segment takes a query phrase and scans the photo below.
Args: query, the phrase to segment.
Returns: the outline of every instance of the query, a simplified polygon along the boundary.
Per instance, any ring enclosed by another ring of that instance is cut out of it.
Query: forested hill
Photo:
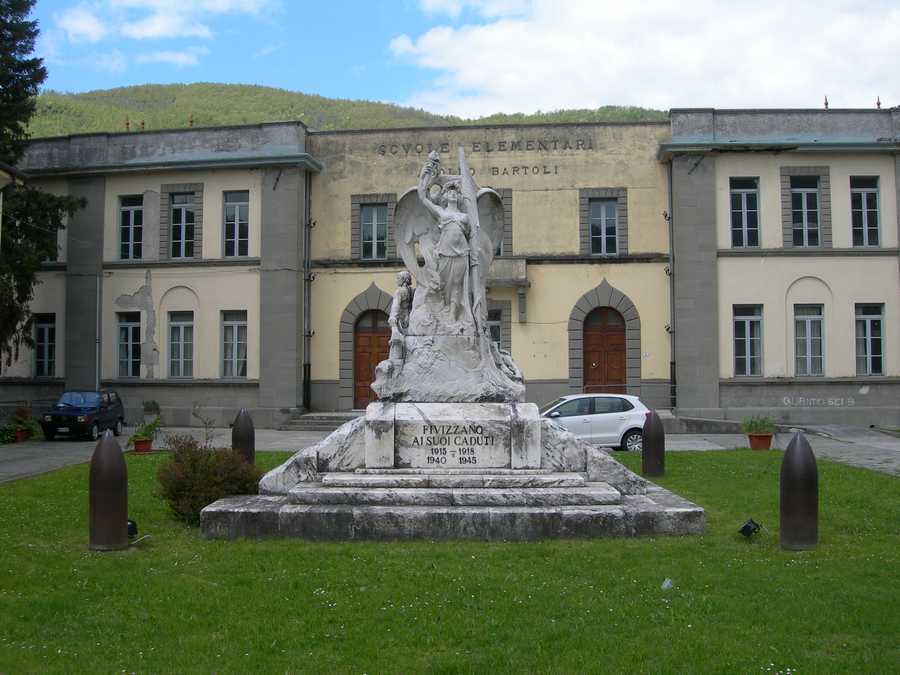
[[[597,109],[563,110],[530,114],[498,114],[471,120],[433,114],[423,110],[371,101],[336,99],[268,87],[232,84],[197,83],[182,85],[144,85],[70,94],[47,91],[39,95],[35,116],[31,119],[30,132],[34,138],[79,133],[125,131],[126,119],[130,121],[132,130],[139,129],[142,120],[147,130],[188,127],[192,118],[194,126],[232,125],[270,121],[301,120],[311,129],[324,130],[483,124],[625,121],[665,121],[666,112],[635,107],[605,106]]]

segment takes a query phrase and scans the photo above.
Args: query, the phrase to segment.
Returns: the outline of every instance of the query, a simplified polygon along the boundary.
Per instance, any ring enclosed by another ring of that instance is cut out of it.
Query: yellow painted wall
[[[731,248],[729,177],[759,177],[761,246],[765,248],[781,248],[783,244],[781,202],[780,166],[828,166],[830,170],[832,226],[832,247],[837,248],[852,248],[852,235],[850,205],[850,176],[878,176],[881,241],[882,247],[896,247],[898,243],[897,212],[895,181],[895,167],[893,157],[886,155],[810,154],[741,153],[737,154],[724,154],[716,158],[716,199],[718,248]]]
[[[39,282],[34,288],[34,297],[30,305],[31,313],[36,314],[55,314],[56,327],[55,368],[55,377],[65,377],[65,340],[66,318],[65,314],[66,294],[65,272],[61,271],[48,272],[38,272],[37,277]],[[34,377],[33,350],[24,346],[20,351],[18,359],[14,361],[9,368],[3,366],[2,373],[4,377]]]
[[[197,268],[151,268],[151,283],[157,323],[155,339],[159,349],[159,358],[154,379],[168,379],[168,311],[194,311],[194,379],[216,379],[221,377],[222,360],[221,312],[227,310],[247,310],[248,348],[247,379],[259,378],[260,339],[259,332],[259,276],[257,267]],[[120,295],[133,294],[145,283],[145,269],[123,270],[107,270],[104,274],[102,326],[104,344],[102,368],[103,378],[117,379],[117,312],[136,311],[120,307],[114,303]],[[142,315],[142,339],[146,328],[147,317],[145,311]],[[142,378],[147,374],[146,364],[142,364]]]
[[[458,170],[457,148],[461,143],[479,186],[513,189],[514,254],[575,254],[579,249],[578,187],[624,187],[628,189],[630,252],[667,252],[668,244],[667,226],[661,215],[668,208],[665,166],[655,159],[659,143],[668,139],[669,131],[665,125],[577,125],[555,127],[551,126],[402,130],[382,130],[354,133],[310,135],[310,153],[325,164],[324,170],[312,177],[312,218],[317,222],[312,241],[313,259],[344,259],[350,257],[351,194],[402,193],[413,186],[430,148],[439,150],[443,166]],[[521,143],[522,150],[509,150],[513,142]]]
[[[792,377],[794,373],[794,349],[793,304],[820,304],[824,305],[825,377],[855,376],[855,303],[883,303],[885,307],[884,325],[885,338],[884,347],[886,375],[900,375],[900,277],[896,258],[884,257],[862,259],[857,257],[777,258],[720,258],[718,266],[719,302],[719,348],[721,377],[734,378],[733,351],[733,304],[763,304],[763,370],[766,377]]]
[[[604,278],[614,287],[629,296],[640,313],[642,334],[642,378],[669,378],[670,342],[665,326],[669,321],[668,277],[664,273],[665,264],[647,264],[591,265],[529,265],[527,272],[531,287],[527,292],[527,323],[518,323],[518,301],[516,291],[509,288],[489,289],[488,298],[511,301],[511,329],[512,355],[528,380],[553,379],[568,380],[568,320],[574,305],[584,293],[600,285]],[[371,271],[322,269],[317,271],[312,293],[312,327],[315,332],[311,343],[313,380],[337,380],[339,376],[339,321],[346,306],[373,282],[386,293],[393,293],[396,268],[380,268]]]
[[[260,199],[261,171],[252,170],[214,170],[148,173],[111,176],[107,178],[104,214],[104,261],[119,261],[119,198],[124,195],[140,195],[146,190],[159,191],[162,184],[193,183],[203,183],[203,231],[202,258],[223,258],[224,210],[224,192],[234,190],[249,190],[249,226],[250,230],[249,255],[256,258],[260,255],[261,207]],[[145,239],[145,246],[151,244]]]

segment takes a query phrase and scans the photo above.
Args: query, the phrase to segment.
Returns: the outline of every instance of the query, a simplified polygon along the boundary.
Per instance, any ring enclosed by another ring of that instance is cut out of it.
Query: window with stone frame
[[[357,260],[376,261],[396,259],[396,251],[393,239],[393,221],[396,198],[396,193],[374,193],[370,194],[351,194],[351,258]]]
[[[159,256],[161,260],[174,259],[202,259],[203,241],[203,201],[204,183],[177,183],[160,185]]]
[[[852,243],[853,247],[879,246],[879,209],[878,176],[850,176]]]
[[[138,195],[120,196],[119,226],[120,260],[138,260],[143,258],[143,195]]]
[[[781,191],[783,244],[784,248],[801,247],[815,247],[830,248],[832,244],[832,234],[830,172],[829,166],[782,166],[780,170],[781,178]]]
[[[173,378],[193,378],[193,350],[194,338],[193,311],[174,311],[169,313],[169,376]]]
[[[247,310],[222,311],[223,364],[222,369],[223,378],[245,378],[247,374],[247,345],[248,341],[247,324]]]
[[[883,375],[885,371],[883,346],[884,304],[856,304],[855,310],[856,375]]]
[[[580,188],[579,193],[579,211],[580,253],[585,256],[606,255],[624,256],[628,254],[628,219],[627,190],[623,188]]]
[[[56,337],[55,314],[36,314],[34,320],[34,337],[35,341],[34,354],[34,377],[55,377],[55,357]]]
[[[224,200],[224,206],[223,210],[224,222],[223,240],[224,244],[224,257],[244,257],[249,255],[249,191],[225,191],[223,196]]]
[[[734,366],[735,376],[762,376],[762,305],[734,305],[733,310]]]
[[[730,197],[731,229],[731,245],[736,248],[753,247],[759,247],[759,177],[732,177],[729,179]]]
[[[795,376],[824,376],[824,317],[823,306],[819,304],[799,304],[794,306],[795,365]]]
[[[140,377],[141,357],[141,340],[140,336],[141,326],[141,317],[140,312],[125,312],[117,314],[118,322],[118,377]]]

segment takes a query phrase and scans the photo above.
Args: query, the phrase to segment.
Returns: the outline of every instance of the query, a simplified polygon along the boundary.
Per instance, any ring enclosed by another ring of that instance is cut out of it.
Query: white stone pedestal
[[[365,428],[365,468],[487,469],[498,468],[520,469],[541,468],[541,422],[537,406],[532,403],[390,403],[376,402],[367,406]]]

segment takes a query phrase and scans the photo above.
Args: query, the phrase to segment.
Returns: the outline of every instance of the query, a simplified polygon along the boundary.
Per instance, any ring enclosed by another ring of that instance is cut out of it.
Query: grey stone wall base
[[[262,408],[253,406],[230,405],[226,406],[203,406],[201,410],[202,417],[211,419],[214,427],[228,427],[233,421],[241,408],[246,407],[253,420],[255,428],[276,428],[285,421],[288,415],[279,408]],[[159,410],[164,432],[166,427],[200,427],[204,425],[192,415],[193,407],[167,406],[162,405]],[[125,411],[127,425],[140,424],[145,416],[142,407],[126,406]]]
[[[702,534],[705,526],[705,514],[703,509],[659,487],[642,496],[625,497],[619,505],[545,507],[514,507],[296,505],[286,503],[287,498],[251,496],[226,498],[206,507],[201,514],[201,530],[204,537],[215,539],[279,537],[313,540],[501,540],[516,541],[570,538],[591,538]]]

